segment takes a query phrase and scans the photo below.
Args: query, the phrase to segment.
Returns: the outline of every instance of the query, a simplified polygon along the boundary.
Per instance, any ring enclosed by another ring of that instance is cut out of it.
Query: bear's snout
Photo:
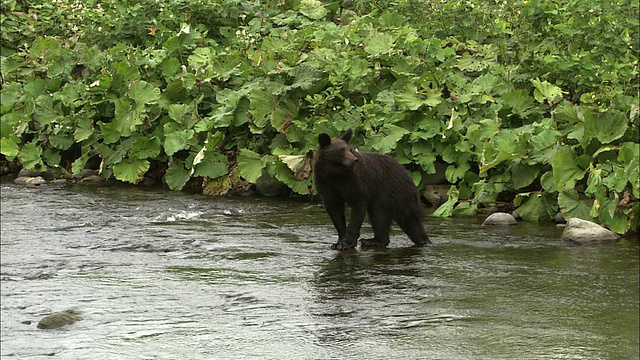
[[[346,152],[342,162],[344,166],[350,167],[354,166],[355,162],[357,162],[358,158],[352,153],[349,151],[350,152]]]

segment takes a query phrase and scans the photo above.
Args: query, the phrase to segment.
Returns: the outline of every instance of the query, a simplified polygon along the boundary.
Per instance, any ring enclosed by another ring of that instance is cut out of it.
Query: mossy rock
[[[41,319],[37,325],[37,328],[42,329],[54,329],[62,327],[68,325],[70,325],[82,319],[78,311],[72,310],[67,310],[65,311],[59,312],[48,315]]]

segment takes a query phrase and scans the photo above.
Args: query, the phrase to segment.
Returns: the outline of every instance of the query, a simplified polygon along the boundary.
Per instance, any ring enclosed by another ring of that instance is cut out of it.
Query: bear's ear
[[[324,133],[320,133],[318,137],[318,143],[320,146],[320,148],[324,148],[330,145],[331,143],[331,138],[328,134]]]
[[[352,137],[353,131],[350,127],[350,129],[346,130],[341,137],[341,139],[348,143]]]

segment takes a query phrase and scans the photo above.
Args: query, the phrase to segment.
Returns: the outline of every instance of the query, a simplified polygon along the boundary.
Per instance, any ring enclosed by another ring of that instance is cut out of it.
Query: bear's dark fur
[[[314,179],[317,190],[334,225],[338,232],[338,242],[331,247],[338,250],[354,248],[360,235],[360,229],[366,213],[368,213],[374,234],[374,239],[360,239],[363,246],[387,247],[389,241],[389,231],[393,219],[417,246],[430,243],[422,223],[424,211],[418,192],[408,171],[393,158],[384,154],[357,152],[349,143],[353,131],[349,129],[339,138],[332,138],[323,132],[318,138],[318,149],[314,163]],[[345,216],[345,203],[351,207],[351,218],[347,227]]]

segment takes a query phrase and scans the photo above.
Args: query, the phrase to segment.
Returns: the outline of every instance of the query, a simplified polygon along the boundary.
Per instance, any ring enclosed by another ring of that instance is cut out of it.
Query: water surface
[[[213,198],[196,195],[123,186],[82,186],[28,188],[1,184],[1,354],[3,359],[126,359],[632,359],[638,359],[638,242],[629,239],[598,246],[570,246],[560,241],[561,230],[549,224],[520,224],[504,229],[482,228],[480,218],[424,219],[433,245],[418,249],[396,228],[389,250],[330,251],[336,233],[323,209],[312,201],[257,198]],[[37,330],[37,321],[49,313],[73,308],[83,313],[83,320],[56,330]]]

